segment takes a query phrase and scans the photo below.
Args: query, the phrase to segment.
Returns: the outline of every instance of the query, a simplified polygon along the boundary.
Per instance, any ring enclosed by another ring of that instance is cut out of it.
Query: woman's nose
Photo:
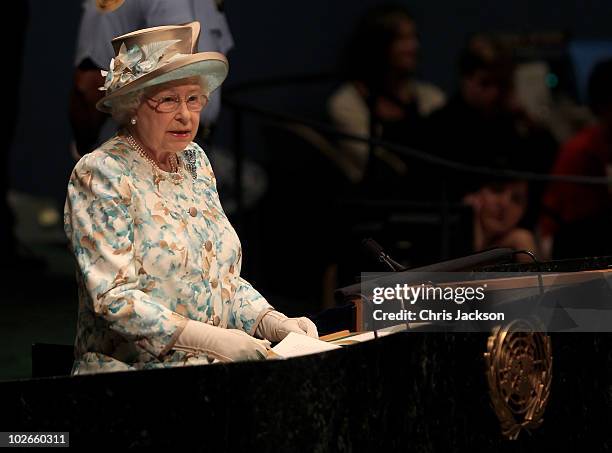
[[[187,103],[185,99],[181,99],[181,101],[178,107],[178,109],[176,109],[176,118],[178,119],[180,118],[183,122],[188,120],[189,118],[189,110],[187,107]]]
[[[190,112],[185,101],[183,100],[182,100],[176,112],[175,119],[176,117],[179,121],[184,122],[188,121],[188,120],[190,116]]]

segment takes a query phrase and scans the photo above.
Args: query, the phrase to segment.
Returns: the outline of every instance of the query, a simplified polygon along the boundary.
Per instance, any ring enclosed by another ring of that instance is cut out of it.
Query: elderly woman
[[[111,62],[103,89],[107,92],[96,107],[111,114],[124,127],[117,135],[79,161],[71,175],[65,209],[65,230],[78,263],[79,310],[73,374],[142,369],[265,358],[271,341],[280,341],[291,331],[317,337],[316,326],[306,318],[289,318],[278,312],[240,275],[242,252],[239,240],[219,202],[213,171],[205,152],[193,141],[199,124],[200,112],[206,105],[209,94],[219,86],[227,75],[227,61],[223,55],[213,52],[196,53],[195,45],[200,29],[198,22],[181,26],[167,26],[141,30],[115,38],[112,42],[116,56]]]

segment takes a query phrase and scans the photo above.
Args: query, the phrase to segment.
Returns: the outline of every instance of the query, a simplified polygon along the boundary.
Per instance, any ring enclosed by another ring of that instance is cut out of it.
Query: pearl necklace
[[[180,166],[178,157],[174,152],[171,157],[170,162],[171,171],[167,172],[160,168],[156,161],[147,153],[131,134],[127,133],[126,138],[130,146],[134,149],[146,160],[151,164],[153,168],[158,170],[162,172],[162,174],[170,174],[170,179],[174,184],[178,184],[182,182],[184,178],[182,174],[179,172]]]

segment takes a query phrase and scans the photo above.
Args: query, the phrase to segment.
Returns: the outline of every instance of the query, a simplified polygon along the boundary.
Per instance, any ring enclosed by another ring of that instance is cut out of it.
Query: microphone
[[[512,248],[494,248],[488,250],[463,257],[449,260],[417,268],[411,269],[411,272],[452,272],[471,271],[482,266],[495,263],[506,262],[512,262],[514,258],[515,252]]]
[[[369,287],[390,285],[396,282],[405,282],[410,280],[413,273],[434,272],[453,272],[470,271],[489,264],[504,262],[511,262],[515,253],[513,249],[507,248],[496,248],[463,257],[449,260],[409,270],[410,274],[406,273],[405,275],[399,274],[375,279],[363,283]],[[362,282],[338,289],[333,293],[337,301],[343,301],[361,293],[362,289]]]
[[[398,263],[385,253],[381,245],[371,238],[367,238],[362,241],[361,245],[365,253],[374,260],[384,264],[393,272],[399,272],[407,270],[405,267]]]
[[[367,238],[362,241],[362,246],[367,255],[384,264],[394,272],[400,272],[408,269],[395,261],[388,255],[384,251],[381,245],[371,238]],[[377,329],[374,328],[374,336],[376,340],[378,336]],[[407,320],[405,322],[406,330],[411,329]],[[404,302],[402,299],[401,305],[403,310],[405,309]],[[362,300],[367,300],[367,297],[362,297]]]

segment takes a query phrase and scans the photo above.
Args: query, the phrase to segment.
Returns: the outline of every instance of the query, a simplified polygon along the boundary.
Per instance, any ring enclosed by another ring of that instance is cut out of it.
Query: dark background
[[[68,97],[72,80],[73,64],[82,0],[29,0],[29,21],[25,35],[22,79],[19,87],[5,86],[4,90],[20,90],[20,109],[3,113],[18,116],[16,133],[10,148],[10,185],[19,196],[13,199],[16,207],[18,236],[37,254],[45,256],[48,266],[43,274],[24,272],[22,278],[7,282],[0,298],[0,380],[30,376],[30,346],[36,342],[71,344],[74,338],[77,304],[73,262],[67,251],[61,220],[67,182],[75,162],[70,153],[71,132],[68,120]],[[274,0],[263,2],[227,0],[224,7],[236,44],[229,54],[230,72],[225,88],[253,80],[288,75],[332,72],[348,35],[358,19],[376,1],[314,0],[303,2]],[[421,41],[420,77],[436,84],[449,94],[453,92],[456,79],[455,60],[468,35],[475,32],[528,32],[567,31],[577,39],[612,39],[612,4],[609,0],[501,1],[468,0],[450,1],[416,0],[404,3],[414,14]],[[304,87],[285,86],[240,94],[242,98],[258,106],[304,115],[315,115],[325,109],[325,91]],[[264,171],[271,161],[288,156],[265,155],[254,124],[246,124],[243,144],[246,155],[261,159]],[[230,149],[234,135],[232,111],[224,110],[220,119],[215,147]],[[37,226],[36,210],[46,203],[60,214],[54,226],[44,231]],[[245,271],[248,277],[253,268],[248,256],[255,244],[245,246]],[[10,72],[19,61],[3,61],[3,69]],[[4,13],[5,25],[11,21],[10,3]],[[249,238],[248,232],[242,229],[240,238]],[[220,176],[221,194],[223,198],[223,182]],[[3,44],[12,45],[10,38]]]
[[[11,180],[13,188],[29,193],[51,196],[59,204],[63,204],[66,182],[74,162],[69,153],[71,134],[67,118],[67,103],[73,68],[72,64],[81,10],[81,0],[64,0],[57,2],[30,0],[30,20],[26,34],[25,52],[18,126],[11,152]],[[235,48],[229,53],[230,73],[226,85],[274,76],[332,71],[349,32],[366,9],[380,2],[372,1],[355,2],[350,0],[287,2],[278,0],[262,2],[227,0],[225,10],[235,42]],[[612,2],[603,0],[569,1],[486,1],[482,0],[438,1],[417,0],[404,3],[415,15],[421,41],[420,76],[438,85],[448,93],[454,89],[456,57],[468,34],[481,31],[529,32],[534,31],[569,31],[574,37],[582,39],[612,39]],[[299,107],[306,99],[299,89],[283,89],[272,96],[269,90],[255,93],[248,99],[263,106]],[[221,117],[221,129],[231,129],[230,117],[226,114]],[[232,136],[228,132],[220,137]]]

